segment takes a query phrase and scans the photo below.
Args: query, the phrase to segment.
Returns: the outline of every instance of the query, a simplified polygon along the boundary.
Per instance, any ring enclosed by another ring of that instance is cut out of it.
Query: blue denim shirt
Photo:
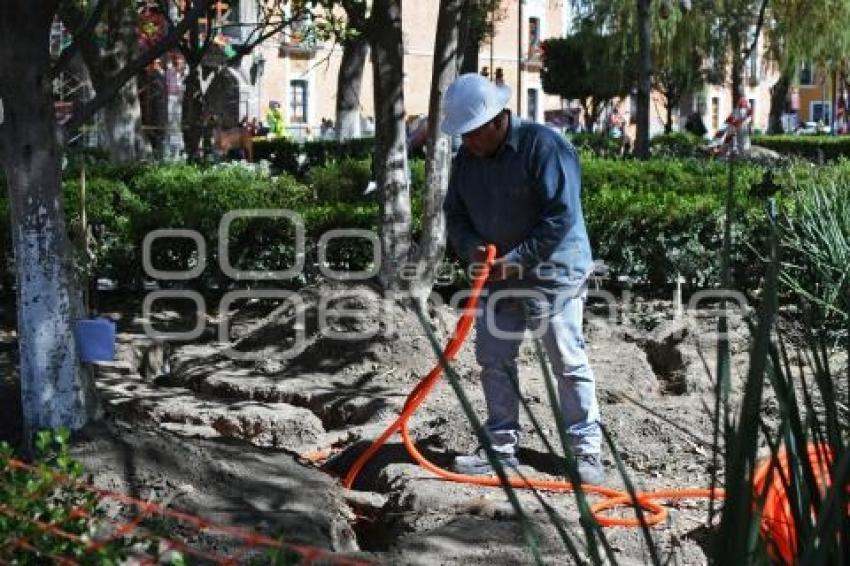
[[[459,255],[468,260],[476,246],[492,243],[497,246],[497,255],[523,267],[522,281],[507,280],[506,287],[529,287],[552,292],[579,292],[592,270],[592,256],[580,201],[581,179],[578,158],[574,149],[564,137],[539,124],[523,122],[512,115],[506,140],[496,156],[488,158],[477,157],[461,148],[455,159],[444,207],[450,242]]]

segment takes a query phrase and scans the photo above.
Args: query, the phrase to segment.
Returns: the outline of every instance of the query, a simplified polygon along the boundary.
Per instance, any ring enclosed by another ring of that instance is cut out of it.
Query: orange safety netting
[[[91,519],[100,525],[112,527],[109,534],[98,538],[84,537],[67,531],[57,524],[30,517],[5,504],[0,504],[0,514],[34,527],[40,536],[74,542],[88,554],[94,554],[110,543],[131,535],[137,541],[157,542],[159,555],[153,556],[134,553],[133,557],[145,564],[154,564],[169,552],[174,551],[216,564],[237,564],[252,551],[287,551],[298,559],[298,564],[322,563],[350,566],[370,564],[363,560],[336,554],[330,551],[306,545],[285,543],[271,537],[243,528],[217,524],[202,517],[174,510],[153,501],[146,501],[123,494],[99,488],[51,469],[48,473],[51,480],[29,494],[29,498],[34,501],[45,497],[47,492],[59,487],[66,487],[94,494],[102,501],[107,500],[135,510],[131,519],[123,522],[113,522],[101,517],[92,517],[89,511],[78,507],[71,510],[67,519]],[[241,548],[235,553],[225,556],[194,548],[182,540],[155,535],[143,528],[142,521],[153,516],[165,517],[175,520],[181,525],[200,533],[225,537],[234,541]],[[79,564],[72,557],[44,554],[37,544],[25,537],[4,541],[0,546],[0,563],[5,563],[8,551],[17,549],[41,554],[55,563],[66,565]],[[15,459],[11,459],[4,463],[7,468],[35,474],[43,474],[44,470]]]

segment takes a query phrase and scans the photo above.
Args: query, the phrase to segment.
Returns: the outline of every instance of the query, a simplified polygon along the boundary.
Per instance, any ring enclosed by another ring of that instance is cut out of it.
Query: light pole
[[[517,0],[518,10],[517,35],[517,92],[516,96],[517,112],[517,117],[521,119],[522,111],[522,48],[523,38],[522,33],[523,25],[523,8],[524,0]]]

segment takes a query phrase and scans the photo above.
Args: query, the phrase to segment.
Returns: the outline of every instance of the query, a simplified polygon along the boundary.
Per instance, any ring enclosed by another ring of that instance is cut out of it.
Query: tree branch
[[[76,53],[80,48],[82,42],[90,40],[94,29],[99,21],[107,4],[108,0],[100,0],[97,4],[84,24],[77,31],[72,32],[73,40],[72,44],[62,51],[58,60],[51,68],[48,74],[49,79],[54,78],[66,68]],[[82,17],[78,11],[69,11],[67,16],[73,16]]]
[[[756,48],[765,17],[767,6],[770,0],[763,0],[759,11],[759,15],[756,24],[755,31],[752,42],[743,54],[743,59],[748,58],[755,48]]]
[[[172,49],[178,46],[180,39],[189,29],[191,22],[196,21],[203,11],[212,4],[215,0],[202,0],[193,5],[192,9],[188,11],[178,25],[174,28],[158,43],[135,59],[129,62],[116,74],[108,79],[97,93],[95,97],[75,108],[73,114],[64,126],[65,133],[78,128],[94,115],[105,103],[116,95],[125,84],[149,64]]]

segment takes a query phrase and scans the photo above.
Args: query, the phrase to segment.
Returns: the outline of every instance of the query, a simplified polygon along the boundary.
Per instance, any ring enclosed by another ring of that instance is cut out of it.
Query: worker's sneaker
[[[582,454],[576,456],[577,468],[582,484],[587,484],[598,485],[604,483],[605,479],[605,470],[598,454]]]
[[[465,455],[457,456],[454,461],[454,469],[457,473],[469,475],[495,475],[495,470],[491,465],[483,448],[479,447],[475,452],[469,455]],[[503,447],[494,445],[493,449],[502,465],[506,469],[516,468],[519,464],[514,454],[514,449],[512,445]]]

